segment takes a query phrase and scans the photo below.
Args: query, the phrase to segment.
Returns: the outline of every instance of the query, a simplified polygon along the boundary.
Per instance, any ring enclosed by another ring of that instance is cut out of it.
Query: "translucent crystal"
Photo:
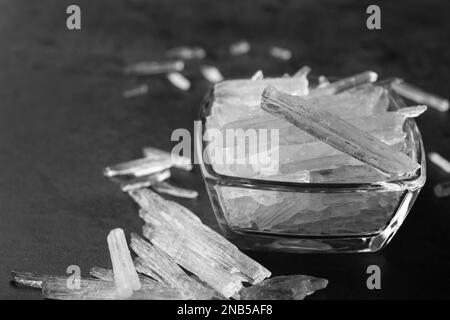
[[[161,193],[168,194],[172,196],[191,199],[194,199],[198,197],[198,192],[194,190],[187,189],[178,187],[171,184],[167,182],[159,182],[161,183],[154,184],[152,187],[156,192]]]
[[[190,81],[180,73],[178,72],[171,72],[167,74],[167,79],[176,87],[181,90],[186,91],[190,89],[191,85]]]
[[[294,77],[305,77],[311,72],[311,68],[308,66],[304,66],[298,70],[293,76]]]
[[[114,281],[114,275],[113,270],[99,267],[92,267],[90,270],[90,275],[98,279],[106,281]],[[150,287],[161,286],[161,284],[155,280],[146,276],[138,275],[142,286],[145,287]]]
[[[276,46],[272,46],[269,51],[270,55],[278,59],[283,60],[290,60],[292,56],[292,52],[290,50]]]
[[[246,41],[240,41],[230,45],[230,49],[229,47],[230,54],[235,56],[244,54],[249,52],[251,47],[250,48],[250,44]]]
[[[120,186],[123,192],[127,192],[136,189],[153,186],[158,183],[162,182],[167,179],[171,176],[170,170],[166,170],[152,174],[134,178],[120,181]]]
[[[450,181],[446,181],[438,184],[434,187],[434,194],[439,198],[447,197],[450,196]]]
[[[416,87],[406,83],[399,79],[392,82],[391,87],[399,94],[404,97],[413,101],[427,105],[439,111],[444,112],[449,111],[449,102],[448,100],[426,92]]]
[[[251,78],[251,80],[255,81],[258,80],[262,80],[264,77],[262,70],[258,70]]]
[[[147,84],[143,84],[139,86],[131,89],[129,89],[123,92],[123,97],[126,98],[131,98],[147,94],[149,89]]]
[[[121,175],[131,175],[137,177],[153,174],[170,168],[172,164],[171,159],[159,159],[143,158],[141,159],[134,160],[107,167],[105,168],[103,172],[105,176],[110,177]]]
[[[222,81],[224,78],[220,71],[216,67],[212,66],[205,66],[207,65],[200,67],[200,70],[205,79],[212,83],[216,83]]]
[[[107,238],[108,245],[113,268],[115,284],[118,295],[122,298],[128,298],[132,295],[133,291],[137,291],[141,288],[141,284],[135,268],[129,251],[124,233],[122,229],[117,228],[110,231]]]
[[[137,267],[140,272],[156,278],[160,282],[171,287],[179,290],[186,299],[210,299],[215,298],[219,295],[215,290],[206,287],[186,274],[172,259],[159,249],[135,234],[131,234],[131,246],[135,252],[141,258],[138,261]]]
[[[174,58],[177,58],[185,60],[198,59],[202,59],[206,57],[206,52],[203,48],[199,47],[195,46],[197,47],[179,47],[173,48],[167,51],[167,56]]]
[[[264,280],[264,281],[256,285],[242,289],[239,293],[242,300],[302,300],[307,296],[312,294],[316,291],[326,288],[328,284],[328,280],[304,275],[294,275],[290,276],[280,276]]]
[[[49,275],[30,272],[12,271],[12,281],[17,285],[28,287],[37,288],[42,288],[43,282],[48,279],[53,277]]]
[[[147,75],[164,74],[169,72],[182,71],[184,68],[184,63],[181,61],[170,61],[168,62],[139,62],[125,67],[124,72],[125,74],[143,76]]]
[[[322,88],[330,84],[330,82],[326,76],[322,75],[318,77],[318,88]]]
[[[447,173],[450,173],[450,162],[439,154],[435,152],[430,152],[428,155],[428,157],[432,163],[433,163]]]
[[[63,278],[52,278],[44,282],[42,293],[45,298],[61,300],[114,300],[125,299],[117,291],[113,282],[95,279],[80,279],[80,288],[69,288],[67,285],[67,279]],[[127,299],[145,300],[177,300],[182,298],[178,292],[172,288],[160,287],[148,288],[146,287],[132,293],[132,295],[127,297]]]
[[[141,216],[147,224],[144,228],[144,234],[152,243],[172,257],[176,263],[196,275],[220,293],[226,297],[231,297],[242,288],[242,281],[247,281],[251,283],[258,283],[270,275],[269,271],[237,249],[234,245],[202,223],[198,217],[184,207],[174,202],[165,200],[156,194],[146,189],[139,189],[129,193],[142,209]]]
[[[339,92],[355,87],[359,86],[359,85],[376,81],[378,77],[377,73],[371,71],[368,71],[346,78],[341,79],[326,86],[319,88],[319,87],[311,91],[310,95],[313,96],[332,95]]]
[[[156,160],[165,160],[170,159],[172,166],[183,170],[190,171],[193,167],[190,158],[182,156],[152,147],[143,147],[143,154],[146,158]]]
[[[320,111],[312,104],[308,101],[300,98],[283,93],[272,87],[269,87],[263,91],[262,107],[263,109],[289,121],[310,134],[333,146],[341,151],[350,155],[355,158],[376,168],[387,175],[400,177],[412,175],[419,167],[418,163],[404,154],[391,148],[387,145],[344,120],[335,116],[328,112]]]

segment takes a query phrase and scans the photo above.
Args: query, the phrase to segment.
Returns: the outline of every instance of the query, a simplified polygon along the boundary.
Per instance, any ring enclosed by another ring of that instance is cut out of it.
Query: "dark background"
[[[163,76],[140,79],[121,76],[118,71],[126,64],[134,61],[163,59],[165,50],[179,45],[202,45],[209,54],[205,62],[218,66],[226,78],[249,77],[258,69],[271,76],[294,72],[302,65],[309,64],[316,74],[344,76],[370,69],[378,72],[380,77],[397,76],[437,94],[450,97],[449,1],[387,1],[366,3],[362,1],[182,1],[118,0],[112,1],[0,0],[0,299],[40,299],[39,291],[18,289],[10,285],[10,270],[15,269],[63,275],[68,265],[79,264],[85,276],[92,265],[111,267],[105,235],[114,227],[123,227],[126,232],[139,231],[142,224],[131,199],[100,173],[104,166],[138,157],[142,146],[148,145],[171,150],[170,135],[175,128],[187,128],[192,131],[201,100],[209,85],[198,72],[198,63],[191,63],[184,74],[191,79],[193,86],[189,92],[183,92],[172,86]],[[450,198],[438,200],[432,193],[433,184],[450,178],[433,165],[429,165],[427,183],[410,215],[392,242],[385,250],[375,254],[303,255],[250,252],[251,256],[269,268],[276,275],[302,273],[329,278],[330,287],[310,297],[314,299],[450,298]],[[430,110],[418,120],[427,151],[435,150],[450,159],[450,114]],[[199,200],[180,201],[198,214],[203,221],[217,230],[217,225],[197,167],[192,174],[176,175],[177,182],[201,191]],[[82,9],[82,31],[69,31],[66,27],[66,6],[77,3]],[[371,264],[380,265],[382,272],[382,290],[372,292],[366,288],[366,267]],[[371,31],[366,28],[366,9],[369,4],[379,4],[382,12],[382,30]],[[242,39],[250,41],[252,49],[249,55],[231,58],[227,52],[229,44]],[[273,59],[266,52],[271,44],[284,46],[293,50],[293,60],[286,62]],[[128,100],[121,97],[123,91],[145,81],[150,87],[148,95]]]

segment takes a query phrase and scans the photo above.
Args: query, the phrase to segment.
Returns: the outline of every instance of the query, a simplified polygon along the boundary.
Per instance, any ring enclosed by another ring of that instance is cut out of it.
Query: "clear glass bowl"
[[[222,175],[216,172],[204,156],[203,131],[196,130],[196,151],[202,173],[215,215],[225,236],[241,248],[255,250],[272,250],[290,252],[312,253],[345,252],[375,252],[386,246],[393,237],[407,216],[426,180],[426,162],[422,139],[414,119],[407,119],[404,129],[410,142],[414,146],[410,156],[416,159],[422,165],[413,178],[373,183],[304,183],[272,181]],[[213,91],[207,95],[201,109],[202,128],[204,132],[206,117],[210,113]],[[398,109],[406,106],[403,100],[389,89],[390,101],[389,109]]]

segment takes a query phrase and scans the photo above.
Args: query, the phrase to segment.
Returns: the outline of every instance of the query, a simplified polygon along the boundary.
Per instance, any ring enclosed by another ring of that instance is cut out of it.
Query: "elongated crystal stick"
[[[434,187],[434,193],[438,198],[446,197],[450,196],[450,181],[446,181],[438,184]]]
[[[18,285],[35,288],[42,288],[43,283],[50,278],[52,278],[53,277],[49,275],[30,272],[13,271],[11,272],[12,276],[12,281],[17,285]]]
[[[185,60],[198,59],[202,59],[206,57],[206,50],[200,47],[196,46],[194,47],[179,47],[173,48],[171,49],[166,52],[167,56],[171,57],[172,58],[177,58]]]
[[[142,76],[149,75],[162,74],[170,72],[181,71],[184,69],[184,63],[181,61],[170,61],[168,62],[139,62],[128,66],[124,68],[124,73],[128,75],[135,75]]]
[[[116,288],[119,296],[123,298],[128,298],[132,295],[133,291],[139,290],[141,288],[141,284],[128,248],[125,236],[123,230],[119,228],[112,230],[108,235],[107,239],[112,263]]]
[[[305,77],[311,72],[311,68],[309,66],[305,65],[294,74],[293,77]]]
[[[110,177],[120,175],[130,175],[138,177],[153,174],[170,168],[172,164],[171,159],[158,159],[142,158],[118,164],[111,166],[105,168],[103,172],[105,176]]]
[[[91,276],[101,280],[108,281],[114,281],[114,275],[113,270],[99,267],[92,267],[90,270],[90,274]],[[162,285],[157,282],[157,281],[152,279],[152,278],[141,275],[138,275],[142,286],[145,287],[151,287],[158,286]]]
[[[44,282],[42,293],[45,298],[61,300],[116,300],[125,299],[148,300],[175,300],[182,299],[182,297],[177,291],[172,288],[165,287],[143,288],[134,292],[130,296],[124,297],[119,295],[113,282],[96,279],[80,279],[80,284],[79,288],[69,288],[66,283],[66,279],[62,278],[53,278]]]
[[[357,159],[374,167],[389,176],[397,177],[410,176],[421,166],[418,163],[399,151],[394,150],[387,145],[360,129],[326,111],[322,111],[318,110],[306,100],[299,97],[289,95],[269,86],[263,91],[261,107],[268,112],[286,120],[310,134],[341,151]]]
[[[378,77],[377,73],[371,71],[367,71],[362,73],[346,78],[339,80],[321,88],[317,88],[311,91],[310,96],[326,95],[331,95],[348,89],[359,85],[376,81]]]
[[[258,283],[270,275],[269,271],[259,264],[238,250],[237,247],[202,223],[198,217],[186,208],[173,201],[167,201],[148,189],[140,189],[129,192],[131,196],[142,208],[140,215],[147,224],[144,228],[144,235],[156,246],[170,256],[179,265],[196,275],[224,296],[231,297],[242,288],[242,281],[247,281],[251,283]]]
[[[262,80],[264,77],[262,70],[259,70],[255,72],[251,78],[251,80],[255,81],[258,80]]]
[[[256,285],[244,288],[239,292],[241,300],[302,300],[307,296],[312,294],[316,291],[326,288],[328,284],[328,280],[305,275],[294,275],[290,276],[280,276],[264,280],[264,281]]]
[[[222,81],[224,78],[220,71],[216,67],[212,66],[202,66],[200,69],[202,74],[205,78],[207,80],[212,83],[216,83]]]
[[[152,187],[156,192],[168,194],[172,196],[191,199],[194,199],[198,197],[198,192],[194,190],[182,188],[173,185],[165,181],[163,181],[163,182],[155,184]]]
[[[167,74],[167,79],[176,87],[181,90],[186,91],[190,89],[191,85],[190,81],[184,76],[180,73],[178,72],[171,72]]]
[[[402,96],[418,103],[425,104],[439,111],[444,112],[449,111],[449,102],[448,100],[426,92],[414,86],[404,82],[399,79],[397,81],[393,81],[391,85],[394,91],[395,91]]]
[[[276,46],[272,46],[269,51],[270,55],[275,58],[282,60],[290,60],[292,56],[292,52],[288,49]]]
[[[450,162],[439,154],[435,152],[431,152],[427,155],[431,162],[432,162],[443,170],[447,173],[450,173]]]
[[[122,181],[120,184],[122,191],[126,192],[131,191],[131,190],[140,188],[149,187],[158,183],[162,182],[167,179],[171,176],[170,170],[166,170],[152,174],[140,177],[133,178],[129,180],[125,181]]]
[[[142,150],[143,154],[146,158],[155,160],[160,159],[170,159],[172,166],[184,170],[189,171],[193,169],[193,166],[190,158],[184,156],[180,156],[174,153],[172,153],[152,147],[144,147]]]
[[[149,89],[147,84],[143,84],[139,86],[131,89],[129,89],[123,92],[123,97],[126,98],[131,98],[147,94]]]

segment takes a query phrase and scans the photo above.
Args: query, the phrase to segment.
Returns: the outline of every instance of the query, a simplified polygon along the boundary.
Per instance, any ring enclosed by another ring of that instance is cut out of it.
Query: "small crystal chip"
[[[123,97],[126,98],[131,98],[147,94],[149,89],[147,84],[143,84],[139,86],[131,89],[129,89],[123,92]]]
[[[435,152],[430,152],[428,155],[429,160],[439,167],[444,171],[447,173],[450,173],[450,162],[439,154]]]
[[[182,59],[185,60],[197,59],[201,59],[205,58],[206,54],[206,52],[203,48],[196,46],[192,47],[179,47],[173,48],[167,51],[167,54],[169,57]]]
[[[171,184],[165,181],[158,183],[157,183],[151,186],[156,192],[160,193],[164,193],[173,196],[183,198],[194,199],[198,197],[198,192],[194,190],[187,189],[178,187]]]
[[[216,83],[222,81],[224,78],[220,71],[215,67],[213,66],[206,66],[206,65],[201,67],[201,72],[205,79],[212,83]]]
[[[255,80],[254,81],[258,80],[262,80],[264,77],[262,70],[258,70],[251,78],[251,80]]]
[[[304,77],[309,76],[307,75],[311,72],[311,68],[310,67],[305,65],[306,66],[304,66],[297,71],[293,76],[294,77]]]
[[[250,48],[250,44],[246,41],[240,41],[230,45],[230,49],[229,47],[230,54],[235,56],[244,54],[249,52],[251,47]]]
[[[239,292],[241,300],[302,300],[307,296],[318,290],[324,289],[328,284],[328,280],[304,275],[294,275],[290,276],[280,276],[267,279],[256,285],[244,288]]]
[[[184,170],[189,171],[193,169],[193,166],[190,158],[165,151],[152,147],[144,147],[142,151],[144,156],[149,159],[155,159],[153,160],[164,159],[170,159],[172,166]]]
[[[144,76],[149,75],[164,74],[169,72],[173,72],[182,71],[184,68],[184,61],[170,61],[168,62],[139,62],[128,66],[124,68],[124,73],[128,75],[133,75]]]
[[[446,181],[438,184],[434,187],[434,192],[437,198],[449,197],[450,195],[450,181]]]
[[[49,275],[30,272],[13,271],[11,272],[12,276],[12,281],[17,285],[28,287],[37,288],[42,288],[43,284],[47,279],[52,278],[53,277]]]
[[[113,270],[99,267],[92,267],[90,270],[90,275],[95,278],[106,281],[114,281],[114,275]],[[160,286],[162,285],[152,278],[141,275],[138,275],[142,285],[142,287],[151,287]]]
[[[190,81],[180,73],[178,72],[171,72],[167,74],[167,79],[176,87],[181,90],[186,91],[190,89],[191,85]]]
[[[292,57],[292,52],[289,50],[288,49],[276,46],[272,46],[269,51],[270,55],[274,57],[275,58],[282,60],[290,60]]]
[[[142,158],[106,167],[103,171],[104,175],[108,177],[112,177],[120,175],[129,175],[139,177],[152,174],[168,169],[172,166],[172,160],[167,158],[161,159]]]
[[[141,284],[128,248],[125,236],[123,230],[119,228],[117,228],[110,231],[108,235],[107,240],[113,267],[114,277],[117,293],[122,298],[129,298],[133,293],[141,288]]]

